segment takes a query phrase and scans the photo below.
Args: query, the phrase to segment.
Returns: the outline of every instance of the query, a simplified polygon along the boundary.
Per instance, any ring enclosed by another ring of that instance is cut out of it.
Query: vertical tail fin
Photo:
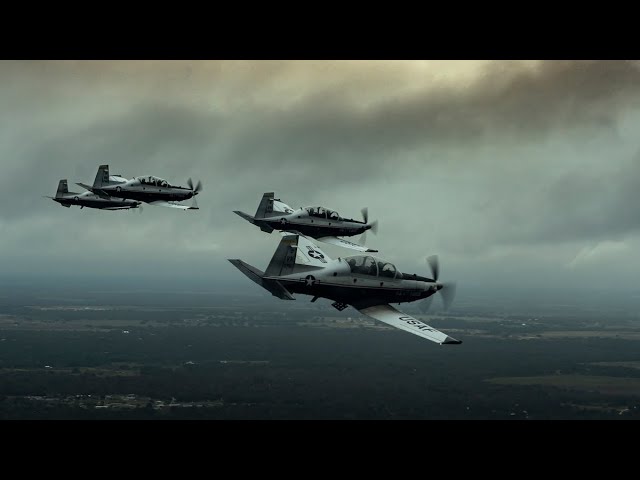
[[[274,192],[267,192],[269,193],[264,193],[261,201],[254,217],[257,219],[265,218],[266,217],[273,216],[273,210]]]
[[[298,245],[298,235],[288,235],[282,238],[265,272],[265,276],[284,276],[293,273],[294,269]]]
[[[331,259],[306,237],[299,235],[286,235],[282,239],[276,250],[266,271],[264,276],[285,276],[296,272],[314,270],[324,268]]]
[[[67,179],[63,179],[59,181],[59,182],[56,194],[56,198],[58,198],[62,197],[69,192],[68,188]]]
[[[109,165],[100,165],[94,181],[93,188],[101,188],[109,184]]]

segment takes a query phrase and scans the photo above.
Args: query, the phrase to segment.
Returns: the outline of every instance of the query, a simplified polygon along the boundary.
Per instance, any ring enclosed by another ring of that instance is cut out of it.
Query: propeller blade
[[[371,223],[371,231],[375,234],[377,235],[378,227],[378,220],[376,220]]]
[[[438,280],[439,272],[439,264],[438,257],[437,255],[433,255],[429,257],[427,257],[427,263],[429,264],[432,274],[433,279],[437,281]]]
[[[191,178],[189,178],[187,182],[190,189],[193,190],[194,190],[194,188],[193,183]]]
[[[364,247],[366,244],[367,235],[366,231],[364,231],[361,236],[360,238],[360,242]]]
[[[365,207],[361,209],[361,213],[363,217],[364,222],[365,224],[368,223],[368,209],[369,208]]]
[[[199,180],[195,188],[195,193],[199,193],[202,189],[202,182],[200,181]]]
[[[456,293],[456,282],[447,282],[443,284],[443,288],[439,292],[441,293],[444,306],[444,310],[448,310],[452,303],[455,297]]]
[[[427,313],[429,310],[433,302],[433,295],[430,296],[426,298],[418,304],[419,308],[422,312],[423,313]]]

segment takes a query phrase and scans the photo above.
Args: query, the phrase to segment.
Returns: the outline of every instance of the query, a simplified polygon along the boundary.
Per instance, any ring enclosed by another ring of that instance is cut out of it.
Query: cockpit
[[[308,213],[310,217],[320,218],[332,220],[340,220],[341,218],[337,212],[327,209],[323,207],[306,207],[305,209]]]
[[[142,185],[147,185],[161,187],[170,187],[170,184],[165,180],[158,177],[152,176],[142,176],[135,179]]]
[[[356,274],[377,277],[385,277],[391,279],[398,277],[399,279],[401,277],[401,273],[396,269],[395,265],[392,264],[383,260],[377,259],[371,256],[351,256],[345,258],[350,267],[352,274]]]

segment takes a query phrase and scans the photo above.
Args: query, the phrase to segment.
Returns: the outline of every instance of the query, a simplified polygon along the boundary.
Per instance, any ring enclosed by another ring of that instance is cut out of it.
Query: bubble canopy
[[[338,212],[322,207],[305,207],[305,209],[311,217],[322,218],[332,220],[338,220],[341,218]]]
[[[170,184],[165,180],[158,177],[152,176],[140,176],[135,179],[142,185],[147,185],[163,187],[170,187]]]
[[[364,275],[376,277],[385,277],[391,279],[402,276],[393,264],[371,256],[358,255],[354,256],[345,257],[345,260],[350,267],[352,274]]]

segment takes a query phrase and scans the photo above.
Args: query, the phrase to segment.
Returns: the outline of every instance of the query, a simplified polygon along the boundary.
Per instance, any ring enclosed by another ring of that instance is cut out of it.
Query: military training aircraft
[[[44,196],[49,198],[60,204],[61,206],[69,208],[72,205],[77,205],[82,208],[87,207],[108,210],[121,210],[138,208],[141,202],[135,200],[115,198],[110,197],[104,198],[87,191],[82,193],[69,192],[68,188],[67,179],[63,179],[59,181],[57,192],[55,197]]]
[[[104,199],[112,198],[131,199],[147,203],[153,205],[188,210],[198,210],[195,200],[195,196],[202,190],[202,185],[199,181],[195,188],[190,178],[188,182],[189,188],[170,185],[166,180],[153,176],[143,176],[127,179],[120,176],[110,176],[108,165],[100,165],[93,186],[89,186],[82,183],[77,184]],[[191,206],[180,204],[175,202],[186,200],[193,197],[193,202]]]
[[[363,222],[351,219],[342,218],[338,213],[323,207],[306,207],[295,210],[274,197],[274,192],[263,193],[263,197],[254,216],[238,211],[234,212],[251,223],[259,227],[262,231],[270,233],[274,230],[287,231],[301,234],[328,243],[363,252],[378,252],[376,250],[351,242],[337,236],[351,236],[362,234],[369,230],[377,234],[377,220],[370,223],[368,221],[368,208],[363,208],[361,212],[363,216]]]
[[[382,322],[440,344],[460,344],[461,342],[392,307],[391,303],[411,302],[427,298],[440,291],[446,310],[455,297],[455,283],[438,283],[439,267],[437,257],[433,256],[427,259],[432,271],[433,279],[413,274],[400,273],[393,264],[371,256],[360,255],[332,260],[306,237],[286,231],[265,272],[258,269],[238,259],[229,259],[242,273],[280,299],[294,300],[293,292],[312,296],[312,303],[321,297],[334,300],[333,307],[341,311],[351,305],[363,314]]]

